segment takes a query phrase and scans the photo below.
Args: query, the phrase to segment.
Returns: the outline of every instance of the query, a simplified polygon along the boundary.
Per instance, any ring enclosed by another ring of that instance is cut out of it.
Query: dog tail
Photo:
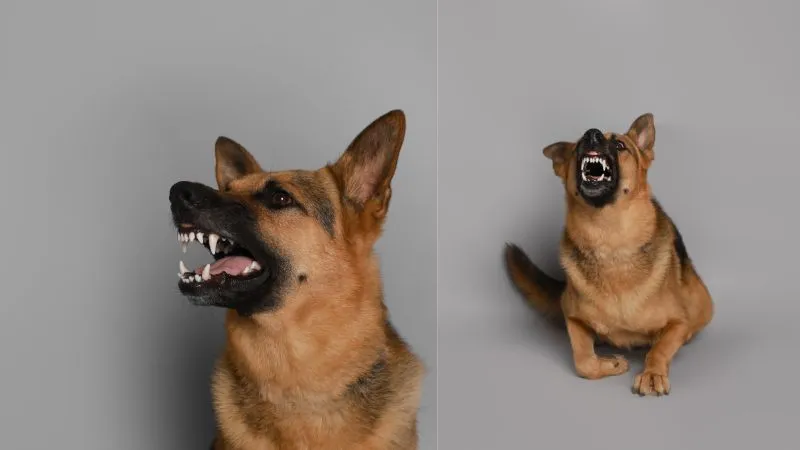
[[[534,308],[549,319],[556,320],[563,318],[563,314],[560,303],[560,297],[565,288],[565,283],[549,276],[537,267],[529,258],[520,247],[510,243],[506,244],[505,257],[508,272],[512,282]]]

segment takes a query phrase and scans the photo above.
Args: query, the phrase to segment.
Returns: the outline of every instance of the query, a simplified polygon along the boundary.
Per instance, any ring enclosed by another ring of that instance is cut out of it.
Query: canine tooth
[[[197,241],[201,243],[202,244],[204,243],[203,236],[204,236],[202,232],[198,232],[197,231],[196,236]]]
[[[211,278],[210,271],[210,264],[207,264],[204,268],[202,272],[202,279],[204,280],[208,280]]]
[[[194,278],[196,282],[200,282],[202,280],[201,276],[196,274],[195,276],[194,274]]]
[[[194,241],[195,237],[195,233],[194,232],[190,232],[189,237],[189,242]]]
[[[250,267],[253,271],[260,270],[261,268],[261,266],[255,261],[253,261],[250,266]]]
[[[209,235],[209,247],[212,254],[216,254],[217,244],[219,237],[218,235],[212,233],[210,234]]]
[[[179,264],[179,269],[182,274],[185,273],[189,272],[189,270],[185,265],[183,261],[181,260]]]

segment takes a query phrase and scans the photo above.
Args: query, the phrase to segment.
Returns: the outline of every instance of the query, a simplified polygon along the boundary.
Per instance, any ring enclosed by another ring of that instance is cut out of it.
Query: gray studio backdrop
[[[439,449],[625,449],[796,448],[796,440],[800,333],[796,328],[799,306],[796,174],[800,159],[797,140],[800,117],[800,66],[796,51],[800,36],[797,2],[580,1],[540,0],[535,2],[440,0],[439,5]],[[642,359],[634,359],[631,373],[614,378],[591,382],[575,377],[566,335],[547,329],[506,280],[501,257],[505,241],[519,243],[537,263],[558,276],[557,244],[564,217],[562,187],[540,150],[550,142],[577,138],[589,127],[624,131],[641,112],[653,111],[656,122],[656,159],[650,174],[655,193],[681,229],[691,255],[716,300],[717,315],[706,333],[678,354],[671,371],[672,394],[665,398],[638,398],[629,391]]]
[[[217,135],[227,135],[246,145],[268,169],[315,168],[335,159],[357,133],[376,117],[396,107],[406,110],[409,130],[394,182],[394,197],[384,238],[379,242],[388,305],[397,327],[424,359],[429,369],[420,418],[423,449],[433,449],[436,436],[436,298],[436,5],[432,0],[406,1],[125,1],[11,1],[0,2],[0,133],[3,149],[1,186],[4,196],[0,229],[4,237],[0,313],[0,447],[11,450],[72,449],[92,450],[205,449],[214,434],[208,380],[223,339],[223,310],[192,308],[177,293],[177,263],[182,256],[169,217],[168,188],[178,179],[213,183],[213,145]]]

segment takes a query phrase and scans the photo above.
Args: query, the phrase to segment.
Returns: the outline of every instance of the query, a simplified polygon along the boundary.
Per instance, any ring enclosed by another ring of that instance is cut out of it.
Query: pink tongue
[[[232,256],[230,257],[225,257],[211,264],[210,269],[211,275],[217,275],[224,272],[236,276],[241,274],[246,268],[252,264],[253,260],[243,256]],[[195,270],[196,274],[201,274],[203,270],[204,266]]]

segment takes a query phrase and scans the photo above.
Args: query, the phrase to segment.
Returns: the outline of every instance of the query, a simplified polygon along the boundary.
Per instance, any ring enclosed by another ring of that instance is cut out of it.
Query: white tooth
[[[242,272],[242,276],[243,275],[249,274],[252,271],[251,266],[247,266]]]
[[[200,275],[195,274],[194,278],[196,282],[200,282],[202,279]]]
[[[189,237],[189,242],[194,241],[195,237],[195,233],[194,232],[190,232]]]
[[[255,261],[253,261],[250,266],[253,271],[256,271],[261,269],[260,265]]]
[[[185,273],[189,272],[188,268],[187,268],[182,260],[181,260],[179,264],[179,269],[182,274]]]
[[[219,239],[219,236],[215,234],[211,233],[210,235],[209,233],[209,247],[212,254],[216,254],[217,243]]]
[[[204,280],[208,280],[211,278],[210,269],[210,264],[207,264],[204,268],[202,272],[202,279]]]
[[[203,233],[197,231],[196,236],[197,241],[201,243],[202,244],[204,243],[203,236],[204,236]]]

